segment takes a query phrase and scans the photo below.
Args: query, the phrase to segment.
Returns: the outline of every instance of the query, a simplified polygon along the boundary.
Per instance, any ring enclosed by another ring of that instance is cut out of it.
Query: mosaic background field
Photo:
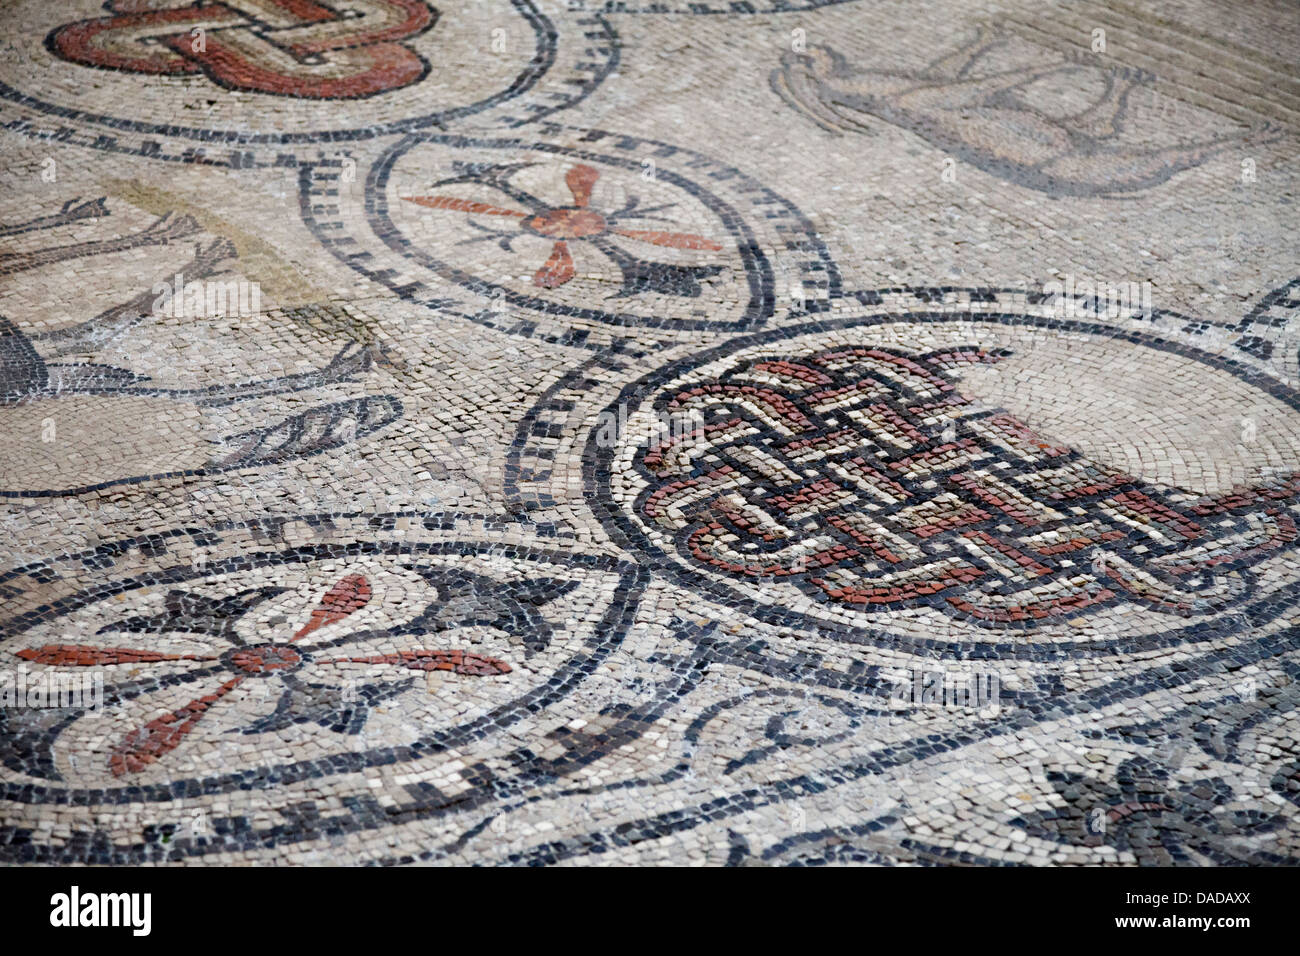
[[[1291,3],[764,2],[83,0],[57,5],[16,0],[0,10],[0,691],[59,677],[99,688],[96,706],[53,707],[12,691],[0,707],[0,863],[679,865],[1294,865],[1300,861],[1300,258],[1294,227],[1300,168],[1300,17]]]

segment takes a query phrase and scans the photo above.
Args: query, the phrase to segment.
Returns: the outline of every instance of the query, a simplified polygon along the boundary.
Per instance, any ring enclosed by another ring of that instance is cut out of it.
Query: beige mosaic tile
[[[1300,551],[1300,285],[1294,229],[1300,101],[1300,19],[1288,3],[998,2],[552,2],[20,0],[0,12],[0,598],[0,862],[118,864],[883,865],[1293,865],[1300,861]]]

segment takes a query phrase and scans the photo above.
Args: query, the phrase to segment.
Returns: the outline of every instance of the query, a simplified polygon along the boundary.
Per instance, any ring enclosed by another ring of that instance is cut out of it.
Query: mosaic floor
[[[1133,2],[418,0],[5,0],[0,33],[0,863],[828,864],[1300,865],[1300,246],[1295,232],[1300,171],[1300,15],[1290,0]]]

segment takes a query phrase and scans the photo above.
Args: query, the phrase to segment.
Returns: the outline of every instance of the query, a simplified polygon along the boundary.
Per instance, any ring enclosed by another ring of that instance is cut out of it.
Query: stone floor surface
[[[1300,865],[1300,244],[1300,13],[1293,2],[685,0],[4,0],[0,24],[0,863],[755,865]]]

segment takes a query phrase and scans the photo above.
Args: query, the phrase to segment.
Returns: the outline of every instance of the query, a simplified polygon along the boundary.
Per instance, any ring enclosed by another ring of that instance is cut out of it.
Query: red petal
[[[442,670],[473,676],[489,676],[508,673],[513,669],[504,661],[459,650],[442,651],[421,649],[377,656],[342,658],[321,661],[321,663],[345,663],[394,664],[415,670],[432,671]]]
[[[17,656],[33,663],[64,666],[100,666],[116,664],[153,663],[162,661],[191,660],[211,661],[218,659],[212,656],[167,654],[144,650],[120,648],[100,648],[91,646],[55,644],[17,652]]]
[[[550,258],[535,274],[533,278],[534,284],[547,289],[555,288],[568,282],[575,276],[574,264],[566,243],[560,240],[554,243]]]
[[[367,604],[371,597],[372,592],[367,580],[363,575],[355,574],[344,577],[338,582],[322,597],[320,605],[312,611],[310,620],[293,637],[290,641],[297,641],[323,626],[348,616]]]
[[[719,251],[724,248],[721,244],[698,235],[682,233],[646,230],[614,229],[614,233],[625,237],[647,242],[655,245],[675,248]]]
[[[502,208],[479,202],[451,197],[434,196],[430,197],[402,197],[405,201],[409,201],[426,207],[438,209],[448,209],[470,213],[484,214],[515,217],[522,217],[529,214],[525,212]]]
[[[580,208],[584,208],[588,205],[594,185],[598,179],[600,174],[595,168],[585,165],[577,165],[569,170],[565,177],[567,185],[573,195],[574,205]]]
[[[214,693],[195,699],[184,706],[129,733],[115,750],[108,763],[114,776],[136,773],[177,747],[212,705],[244,681],[244,677],[237,677],[220,686]]]

